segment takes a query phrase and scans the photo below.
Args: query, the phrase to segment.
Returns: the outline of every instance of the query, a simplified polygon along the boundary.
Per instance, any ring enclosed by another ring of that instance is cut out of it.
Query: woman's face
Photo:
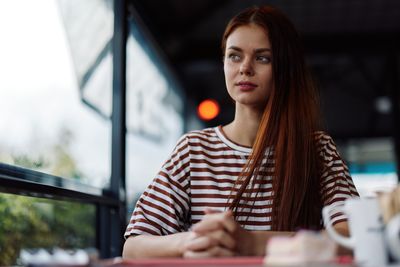
[[[237,27],[227,38],[224,59],[224,70],[227,89],[230,96],[234,99],[237,104],[245,105],[259,109],[263,109],[273,87],[272,66],[272,54],[270,41],[265,31],[261,27],[253,24]]]

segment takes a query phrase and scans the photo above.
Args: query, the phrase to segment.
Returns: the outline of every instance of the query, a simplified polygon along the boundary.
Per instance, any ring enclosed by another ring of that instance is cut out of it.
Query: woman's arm
[[[246,243],[248,244],[243,243],[244,247],[239,250],[244,254],[242,255],[251,256],[265,256],[266,252],[266,247],[269,239],[275,236],[294,236],[296,232],[287,232],[267,231],[249,231],[249,234],[253,236],[248,240],[252,240],[253,241]]]
[[[269,238],[273,237],[274,236],[292,236],[296,233],[294,232],[283,232],[263,231],[256,231],[252,232],[249,232],[253,235],[252,239],[254,243],[253,242],[254,245],[249,247],[253,247],[253,251],[250,251],[251,255],[255,255],[260,256],[265,255],[267,242]],[[342,235],[347,236],[349,236],[348,222],[340,222],[336,224],[335,223],[334,227],[336,231]],[[352,253],[352,251],[351,250],[341,246],[339,246],[338,249],[338,254],[341,255],[348,255]],[[327,234],[324,229],[322,232]]]
[[[221,231],[225,232],[234,239],[236,255],[243,256],[265,256],[267,243],[269,239],[275,236],[294,236],[295,232],[258,231],[248,231],[239,226],[234,220],[232,215],[230,212],[218,213],[211,213],[206,211],[206,215],[203,220],[193,227],[193,231],[199,235],[210,239],[209,243],[219,244],[223,247],[228,235],[216,234],[212,233],[221,233]],[[347,222],[340,222],[334,225],[336,231],[343,235],[348,236],[349,232]],[[338,255],[344,255],[351,254],[351,250],[343,247],[339,246]],[[194,256],[201,255],[195,251],[189,255]],[[202,255],[207,255],[203,250]],[[322,232],[326,234],[324,230]],[[214,256],[210,254],[209,256]]]
[[[349,236],[350,233],[349,232],[348,224],[345,220],[344,222],[341,222],[337,223],[333,226],[338,233],[344,236]],[[345,247],[339,245],[338,248],[338,255],[351,255],[353,251]]]
[[[186,232],[173,234],[164,236],[144,235],[130,236],[125,242],[122,254],[123,258],[150,258],[173,257],[199,258],[216,257],[231,257],[235,255],[233,248],[234,241],[227,235],[222,236],[216,231],[207,236],[200,236],[193,232]]]
[[[337,223],[333,226],[336,231],[340,234],[345,236],[349,236],[348,222],[344,221],[342,222]]]
[[[122,254],[123,258],[146,258],[169,257],[182,257],[184,250],[184,245],[189,238],[190,232],[183,232],[164,236],[142,235],[131,236],[126,240],[124,245]]]
[[[266,246],[269,239],[274,236],[293,236],[295,232],[254,231],[249,231],[242,229],[234,220],[230,213],[210,214],[201,222],[192,228],[194,232],[188,232],[173,234],[165,236],[140,235],[129,237],[126,241],[123,250],[123,258],[145,258],[168,257],[191,257],[195,258],[202,257],[233,256],[233,254],[241,256],[264,256],[266,252]],[[334,226],[337,231],[344,235],[348,235],[348,226],[347,222],[340,222]],[[339,247],[339,255],[349,254],[352,252],[344,247]],[[235,241],[232,241],[231,235]]]
[[[200,237],[206,238],[210,239],[209,243],[218,244],[222,247],[229,249],[235,252],[235,255],[242,256],[261,256],[265,255],[267,242],[270,237],[277,236],[291,236],[295,234],[294,232],[255,231],[249,231],[242,228],[233,218],[231,211],[223,212],[213,212],[209,210],[205,210],[206,214],[200,222],[195,225],[192,230]],[[195,251],[189,255],[196,257],[199,253]],[[207,255],[203,250],[201,255]],[[233,238],[233,242],[227,240]],[[228,245],[232,243],[234,245]],[[214,256],[210,254],[209,256]]]

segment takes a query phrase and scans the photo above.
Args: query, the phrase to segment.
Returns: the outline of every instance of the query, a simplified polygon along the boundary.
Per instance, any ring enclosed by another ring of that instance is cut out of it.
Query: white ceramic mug
[[[384,226],[379,206],[377,199],[366,198],[364,199],[349,199],[345,201],[344,205],[340,203],[333,204],[323,208],[323,218],[326,229],[329,235],[338,243],[346,247],[354,250],[355,261],[360,264],[367,266],[385,266],[388,262],[388,256],[386,248],[384,233]],[[350,237],[341,236],[333,227],[332,222],[332,215],[337,213],[342,213],[347,216],[349,225]]]

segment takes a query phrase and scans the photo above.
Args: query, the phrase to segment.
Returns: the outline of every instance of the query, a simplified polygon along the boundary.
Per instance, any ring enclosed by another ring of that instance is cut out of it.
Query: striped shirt
[[[170,157],[164,164],[158,174],[139,199],[134,210],[124,236],[147,234],[154,235],[166,235],[186,231],[194,224],[200,221],[204,215],[205,208],[210,208],[222,211],[227,210],[232,199],[230,196],[240,185],[235,182],[251,152],[251,148],[239,145],[226,138],[220,126],[197,131],[193,131],[182,136],[178,142]],[[321,181],[321,193],[324,206],[337,202],[342,202],[346,199],[358,196],[357,192],[346,166],[338,153],[332,138],[323,132],[316,132],[317,150],[323,161],[323,167]],[[266,166],[260,173],[268,178],[254,180],[255,188],[260,188],[258,194],[246,189],[239,206],[237,221],[245,230],[270,230],[272,225],[271,219],[272,191],[272,177],[269,175],[274,166],[272,156],[265,155],[262,166]],[[345,219],[343,214],[334,218],[334,223]]]

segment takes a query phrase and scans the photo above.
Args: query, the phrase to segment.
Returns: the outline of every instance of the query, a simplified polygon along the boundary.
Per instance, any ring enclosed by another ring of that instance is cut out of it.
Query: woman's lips
[[[248,91],[252,90],[257,87],[257,85],[253,83],[249,82],[240,82],[235,84],[240,88],[240,90],[244,91]]]

